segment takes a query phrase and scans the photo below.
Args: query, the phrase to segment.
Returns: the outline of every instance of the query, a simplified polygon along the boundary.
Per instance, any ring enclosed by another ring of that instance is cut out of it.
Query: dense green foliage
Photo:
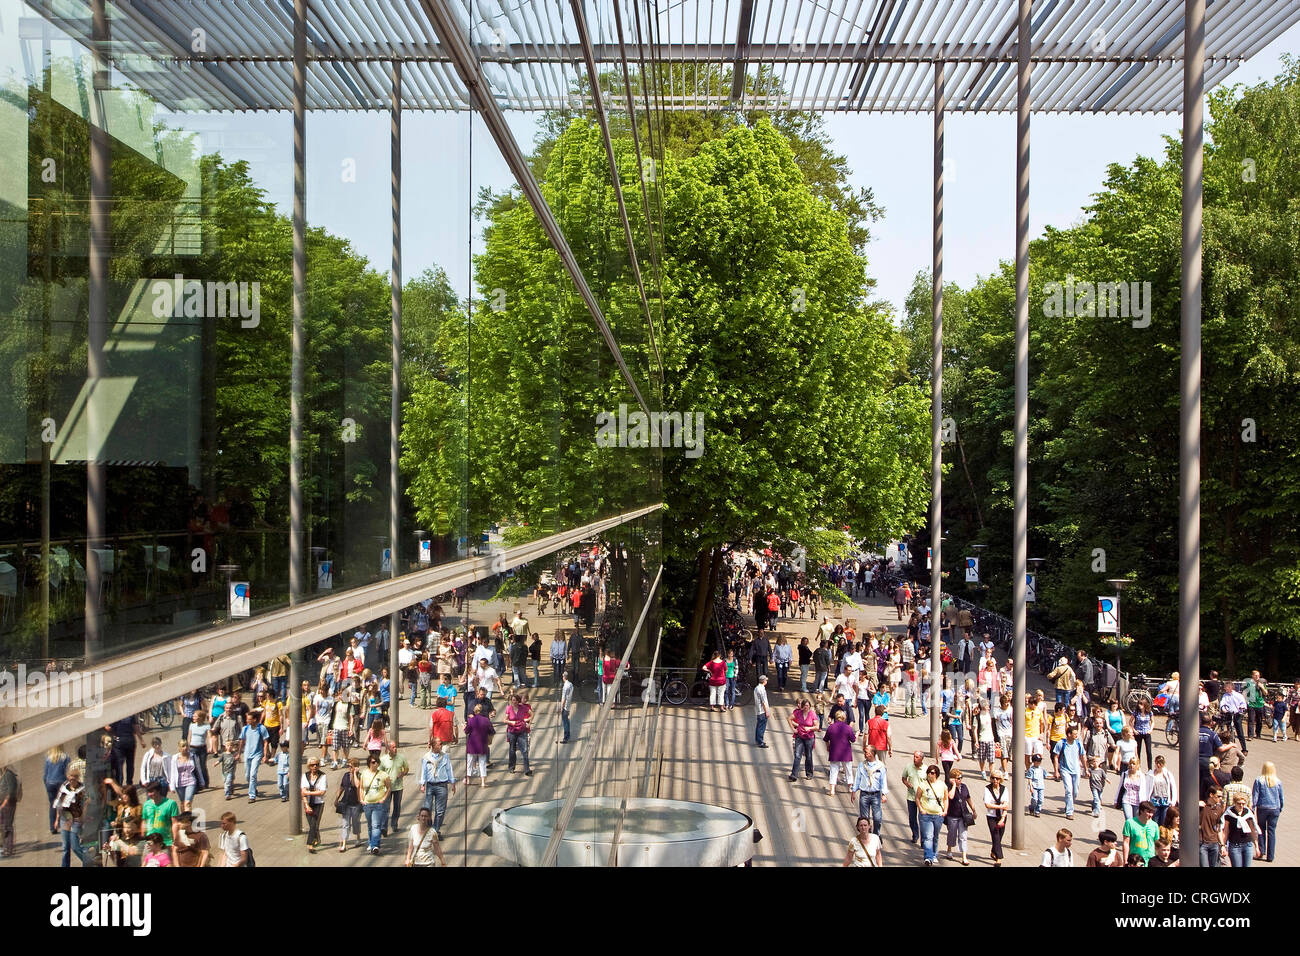
[[[1123,626],[1137,641],[1126,655],[1136,667],[1169,669],[1176,660],[1181,146],[1171,139],[1161,160],[1140,157],[1128,166],[1113,165],[1081,224],[1066,230],[1050,229],[1030,247],[1030,554],[1047,558],[1039,583],[1039,621],[1065,640],[1095,649],[1095,596],[1110,593],[1105,578],[1136,578],[1125,592]],[[1246,90],[1221,90],[1211,97],[1206,152],[1203,320],[1202,653],[1206,666],[1224,666],[1235,675],[1255,664],[1277,679],[1300,659],[1300,433],[1295,414],[1300,368],[1300,315],[1296,304],[1300,235],[1296,196],[1300,187],[1300,63],[1275,82]],[[945,291],[945,412],[957,422],[959,443],[945,448],[945,565],[961,559],[970,543],[988,543],[983,562],[991,606],[1009,607],[1013,390],[1014,270],[1006,264],[970,289]],[[1150,282],[1150,327],[1077,303],[1071,314],[1048,303],[1055,283]],[[919,275],[908,304],[911,367],[916,375],[929,377],[930,279]],[[1105,571],[1095,570],[1095,549],[1105,549]]]

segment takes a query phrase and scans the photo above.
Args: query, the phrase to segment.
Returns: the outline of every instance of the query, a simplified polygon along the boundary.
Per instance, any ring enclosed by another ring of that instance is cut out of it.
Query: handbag
[[[975,820],[975,815],[968,796],[961,796],[963,790],[959,789],[958,793],[963,802],[961,817],[964,825],[968,828],[973,827]]]

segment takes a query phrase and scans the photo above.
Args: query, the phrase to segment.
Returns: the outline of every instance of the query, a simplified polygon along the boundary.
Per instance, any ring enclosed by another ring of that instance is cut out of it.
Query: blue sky
[[[513,181],[481,122],[464,114],[411,114],[404,120],[404,270],[407,278],[435,263],[445,268],[461,296],[468,292],[470,226],[466,209],[481,186],[504,189]],[[879,297],[900,309],[916,271],[929,268],[931,254],[930,183],[932,118],[927,115],[834,114],[826,122],[837,149],[848,157],[855,184],[872,187],[887,216],[875,224],[868,254]],[[947,279],[967,286],[1014,254],[1014,115],[950,116],[946,125],[945,270]],[[389,131],[387,114],[308,113],[308,221],[350,238],[355,248],[383,271],[389,265]],[[1082,208],[1103,181],[1108,163],[1130,163],[1136,155],[1160,155],[1165,134],[1180,135],[1181,116],[1034,115],[1031,136],[1031,235],[1038,236],[1046,225],[1066,227],[1082,218]],[[189,116],[182,118],[184,128],[204,131],[204,151],[219,147],[227,159],[249,158],[255,177],[281,209],[291,209],[290,120],[286,114]],[[1272,79],[1281,69],[1281,54],[1300,52],[1300,27],[1293,28],[1232,74],[1229,82],[1249,84]],[[516,137],[527,150],[533,141],[537,118],[531,114],[508,116]],[[355,181],[344,181],[344,162],[355,161]]]

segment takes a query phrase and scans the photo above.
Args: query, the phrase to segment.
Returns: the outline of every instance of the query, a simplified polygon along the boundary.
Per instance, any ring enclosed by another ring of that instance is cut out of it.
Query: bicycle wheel
[[[1137,688],[1129,691],[1125,704],[1126,709],[1132,714],[1136,715],[1139,711],[1140,705],[1145,704],[1149,709],[1152,703],[1152,699],[1149,693],[1145,689]]]
[[[686,701],[689,695],[689,689],[685,681],[679,678],[672,678],[664,685],[662,693],[662,700],[674,705],[681,705]]]
[[[589,679],[582,682],[579,688],[579,692],[582,700],[587,703],[594,704],[599,703],[599,683],[597,679]]]
[[[1177,747],[1179,736],[1178,723],[1172,718],[1167,718],[1165,728],[1165,734],[1167,743],[1172,747]]]
[[[157,706],[154,712],[155,719],[160,729],[169,729],[174,722],[175,716],[174,708],[171,702],[167,701]]]
[[[735,700],[737,705],[748,702],[751,689],[749,684],[745,680],[737,679],[735,682]]]

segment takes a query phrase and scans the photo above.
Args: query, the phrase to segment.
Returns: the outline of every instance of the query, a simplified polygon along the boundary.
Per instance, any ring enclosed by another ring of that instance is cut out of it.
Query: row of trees
[[[1038,588],[1040,623],[1078,647],[1095,645],[1095,597],[1110,592],[1104,579],[1129,576],[1135,581],[1124,593],[1123,626],[1136,640],[1127,656],[1138,667],[1167,669],[1176,664],[1181,144],[1170,138],[1163,156],[1113,166],[1081,223],[1067,230],[1050,229],[1030,247],[1030,553],[1047,558]],[[1300,434],[1294,413],[1300,376],[1300,311],[1297,306],[1300,229],[1295,197],[1300,186],[1300,64],[1292,62],[1274,83],[1216,92],[1210,99],[1205,175],[1202,487],[1202,657],[1236,674],[1257,665],[1276,678],[1300,659]],[[957,441],[947,445],[944,506],[948,564],[970,543],[987,543],[982,568],[993,606],[1008,610],[1012,501],[1014,267],[1007,263],[968,289],[945,288],[945,414],[955,419]],[[907,305],[908,363],[915,379],[929,377],[931,278],[918,275]],[[1150,283],[1149,326],[1130,300],[1128,316],[1087,303],[1094,283]]]

